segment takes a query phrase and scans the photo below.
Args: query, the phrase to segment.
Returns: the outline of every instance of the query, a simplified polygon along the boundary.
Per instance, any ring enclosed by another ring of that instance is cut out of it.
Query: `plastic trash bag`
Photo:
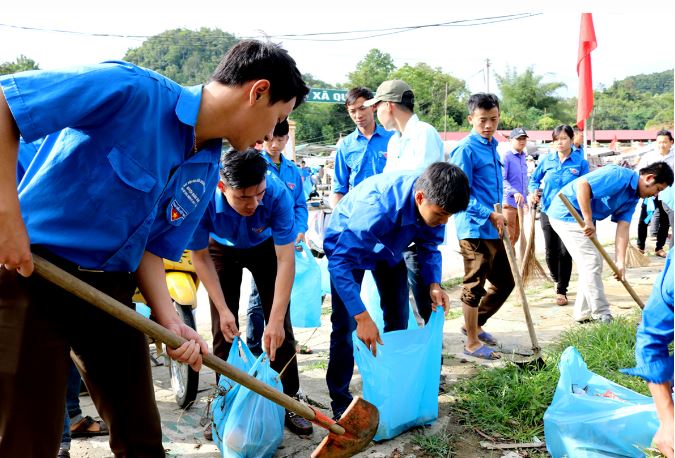
[[[320,268],[321,274],[321,291],[322,295],[326,295],[331,294],[331,290],[330,275],[328,269],[328,259],[325,255],[317,260],[317,262]]]
[[[363,398],[376,406],[379,410],[380,420],[374,441],[390,439],[415,426],[431,424],[438,418],[438,394],[441,364],[442,338],[444,319],[444,311],[440,306],[436,312],[432,312],[430,319],[425,327],[391,332],[380,334],[384,345],[377,345],[377,357],[374,357],[362,341],[353,332],[354,356],[362,377],[363,389]]]
[[[237,392],[223,430],[223,443],[222,454],[223,458],[265,458],[272,457],[283,440],[285,411],[283,407],[243,386]],[[281,392],[283,388],[278,373],[270,367],[268,358],[266,353],[262,353],[248,373]]]
[[[294,327],[307,328],[316,328],[321,326],[321,311],[322,295],[320,287],[321,281],[321,271],[319,266],[311,252],[304,242],[300,242],[301,251],[295,250],[295,276],[292,288],[290,301],[291,313],[291,322]]]
[[[222,441],[224,425],[231,410],[233,401],[241,386],[224,375],[220,375],[218,386],[216,389],[216,395],[210,405],[210,410],[212,422],[212,433],[214,442],[219,450],[223,450]],[[257,359],[251,352],[243,340],[235,336],[227,360],[227,362],[238,369],[248,373]]]
[[[563,353],[559,364],[560,376],[553,400],[544,415],[544,426],[547,450],[555,458],[567,457],[574,458],[611,457],[644,457],[639,448],[648,448],[659,424],[652,398],[637,393],[602,377],[588,370],[587,365],[574,347],[568,347]]]
[[[305,200],[308,200],[310,195],[314,188],[311,177],[304,177],[303,182],[303,189]]]
[[[384,327],[384,323],[383,314],[380,302],[380,296],[373,276],[370,270],[365,272],[361,288],[361,298],[368,312],[382,334]],[[408,329],[414,329],[419,327],[416,320],[410,304],[409,305],[409,312]]]

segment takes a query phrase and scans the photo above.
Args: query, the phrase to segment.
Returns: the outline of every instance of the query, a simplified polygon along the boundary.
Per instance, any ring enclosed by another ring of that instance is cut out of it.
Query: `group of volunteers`
[[[59,71],[33,71],[0,77],[0,340],[0,456],[57,457],[64,421],[66,390],[73,361],[109,431],[111,451],[117,456],[165,456],[159,413],[155,401],[146,340],[142,334],[33,273],[33,252],[130,307],[138,286],[158,323],[184,338],[187,343],[167,351],[172,358],[199,370],[208,344],[176,315],[166,285],[162,258],[179,259],[185,249],[191,249],[195,271],[209,294],[214,354],[226,360],[234,337],[239,335],[239,301],[243,268],[250,270],[253,279],[246,338],[254,354],[266,351],[287,395],[297,397],[300,385],[289,305],[295,270],[295,245],[304,239],[308,215],[301,170],[282,154],[289,136],[288,117],[310,92],[292,58],[279,45],[247,39],[230,48],[206,84],[186,88],[156,73],[125,62],[111,62]],[[446,156],[439,133],[414,113],[414,92],[403,80],[387,80],[374,93],[360,86],[347,92],[346,108],[357,129],[338,144],[331,200],[334,209],[323,240],[331,282],[331,335],[326,379],[334,419],[340,418],[352,399],[349,388],[354,368],[352,332],[376,355],[382,336],[359,295],[365,271],[371,271],[381,298],[385,332],[407,328],[410,310],[422,325],[439,306],[447,310],[450,301],[440,285],[445,225],[453,214],[465,271],[461,300],[464,314],[465,354],[480,358],[495,359],[496,338],[483,328],[506,300],[515,286],[501,238],[510,223],[494,204],[524,205],[522,169],[518,184],[509,181],[494,135],[500,119],[499,101],[494,94],[476,93],[467,100],[471,133]],[[673,182],[672,168],[658,161],[636,172],[611,165],[590,173],[582,155],[571,152],[572,128],[562,125],[553,131],[558,151],[539,163],[529,182],[530,203],[541,203],[549,266],[560,296],[565,298],[572,257],[580,273],[575,318],[579,321],[611,317],[603,291],[599,256],[589,248],[596,221],[611,216],[617,223],[617,263],[623,270],[630,219],[639,198],[653,196]],[[311,423],[287,410],[284,424],[297,435],[312,434]],[[584,216],[585,228],[578,227],[556,195],[563,192]],[[514,130],[515,154],[522,154],[526,131]]]

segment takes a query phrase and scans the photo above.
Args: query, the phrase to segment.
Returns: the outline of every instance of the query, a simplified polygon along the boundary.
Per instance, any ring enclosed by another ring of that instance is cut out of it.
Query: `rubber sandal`
[[[472,352],[464,348],[464,354],[470,356],[482,359],[489,360],[495,360],[500,358],[500,356],[496,354],[496,352],[489,348],[484,345]]]
[[[78,423],[71,425],[71,438],[77,438],[90,437],[108,435],[109,431],[104,421],[100,420],[95,420],[90,416],[84,416]]]
[[[486,331],[482,331],[484,332],[479,333],[477,337],[481,341],[486,344],[491,346],[495,346],[499,344],[498,343],[495,338],[491,334]],[[461,330],[462,334],[466,336],[467,334],[466,329],[462,327]]]
[[[563,306],[568,304],[568,300],[565,294],[557,294],[556,297],[555,301],[558,306]]]

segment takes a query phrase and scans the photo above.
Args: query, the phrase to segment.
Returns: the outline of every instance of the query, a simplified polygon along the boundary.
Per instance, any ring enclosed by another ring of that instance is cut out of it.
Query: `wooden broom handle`
[[[594,234],[590,238],[598,251],[610,267],[620,280],[623,285],[640,308],[644,309],[645,305],[632,287],[625,278],[622,277],[617,266],[597,239],[596,235]],[[566,196],[559,192],[558,196],[562,201],[570,213],[582,228],[586,225],[575,208]]]

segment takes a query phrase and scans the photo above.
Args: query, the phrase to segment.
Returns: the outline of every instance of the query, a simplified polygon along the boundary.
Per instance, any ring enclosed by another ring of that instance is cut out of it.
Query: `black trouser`
[[[551,226],[547,215],[543,211],[540,215],[540,220],[545,242],[545,246],[546,262],[550,273],[553,280],[556,284],[556,293],[566,295],[571,275],[572,267],[572,258],[561,239]]]
[[[70,348],[97,410],[110,428],[110,446],[115,456],[134,457],[164,457],[159,413],[155,403],[147,340],[143,334],[34,274],[26,278],[0,267],[0,457],[16,457],[23,456],[53,458],[57,454],[62,434],[65,410],[66,382],[70,361]],[[79,271],[77,267],[34,246],[40,254],[89,284],[131,307],[135,284],[132,274],[120,272],[95,273]]]
[[[655,197],[654,200],[655,207],[653,217],[656,217],[657,212],[659,215],[657,237],[655,251],[661,250],[664,246],[667,239],[668,233],[670,226],[670,219],[660,200]],[[643,222],[647,216],[647,207],[644,201],[641,207],[641,211],[638,226],[638,234],[637,245],[639,249],[644,250],[646,242],[648,223]]]
[[[259,292],[266,324],[269,320],[274,298],[277,269],[277,260],[273,239],[269,239],[254,247],[243,249],[225,246],[212,239],[209,242],[209,251],[217,272],[227,306],[234,316],[239,328],[238,312],[243,268],[248,269],[251,273]],[[284,392],[290,396],[295,396],[299,388],[299,378],[297,362],[295,355],[295,341],[290,318],[290,310],[288,307],[284,319],[285,338],[281,346],[277,348],[275,360],[270,364],[273,369],[279,372],[290,362],[281,376]],[[210,304],[214,354],[223,359],[227,359],[232,344],[226,341],[221,331],[219,322],[220,318],[218,311],[210,299]]]

